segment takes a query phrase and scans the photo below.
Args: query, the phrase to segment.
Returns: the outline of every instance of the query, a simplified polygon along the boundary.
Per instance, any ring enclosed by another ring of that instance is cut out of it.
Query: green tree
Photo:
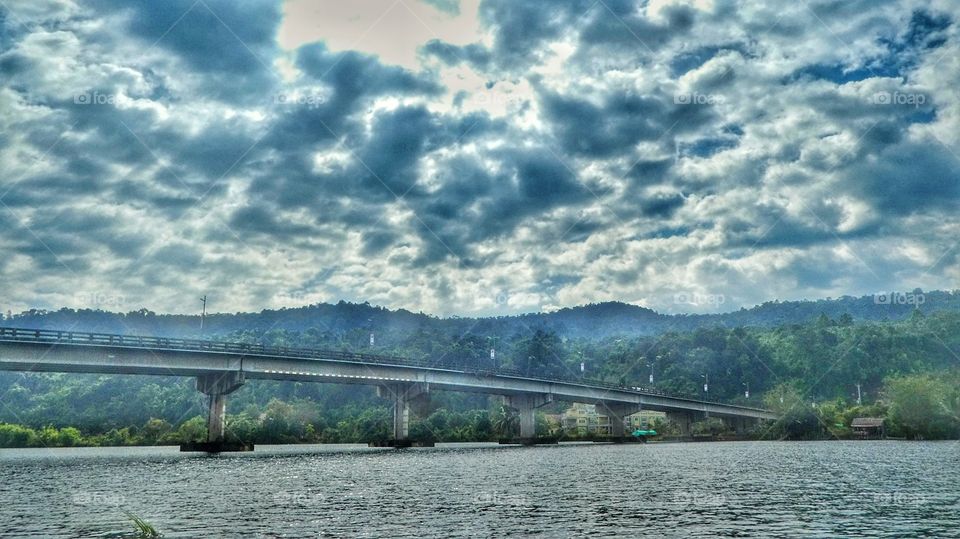
[[[208,437],[206,419],[200,416],[196,416],[181,424],[177,431],[178,437],[180,442],[193,442],[206,441]]]
[[[499,436],[503,438],[510,438],[518,435],[520,422],[518,412],[510,407],[505,405],[501,405],[495,414],[492,423],[493,430]]]
[[[958,433],[958,421],[951,409],[955,401],[954,388],[944,380],[930,375],[911,375],[888,379],[884,387],[884,397],[889,401],[889,428],[892,434],[912,438],[938,439],[955,438]]]

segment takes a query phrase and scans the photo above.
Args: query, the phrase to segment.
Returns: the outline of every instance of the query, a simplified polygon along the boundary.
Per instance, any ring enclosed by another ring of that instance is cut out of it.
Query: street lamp
[[[749,399],[750,395],[749,385],[748,381],[741,384],[745,387],[745,390],[744,394],[746,399]]]
[[[489,355],[492,368],[497,369],[499,366],[496,360],[496,347],[498,343],[498,339],[494,336],[490,336],[488,339],[489,347],[490,345]]]
[[[704,380],[703,388],[705,393],[709,392],[708,391],[709,383],[709,374],[705,374],[701,376]]]
[[[653,368],[654,370],[654,365],[652,364],[646,364],[646,366],[650,368],[649,381],[650,385],[654,383],[654,373]]]

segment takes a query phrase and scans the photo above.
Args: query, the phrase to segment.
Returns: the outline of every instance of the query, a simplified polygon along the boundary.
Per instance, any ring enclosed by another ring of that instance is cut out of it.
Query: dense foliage
[[[771,437],[813,438],[850,435],[849,423],[855,416],[887,416],[890,435],[912,438],[957,437],[960,396],[956,388],[960,346],[960,312],[943,311],[925,315],[917,309],[904,320],[883,322],[857,321],[845,312],[834,318],[823,314],[807,322],[773,327],[703,327],[688,331],[669,331],[656,336],[624,333],[618,336],[582,336],[516,323],[503,333],[452,332],[428,326],[378,331],[375,347],[369,345],[369,323],[337,330],[314,326],[303,331],[246,329],[208,336],[224,340],[366,351],[457,363],[467,368],[512,368],[537,376],[587,377],[630,386],[648,386],[651,371],[656,389],[775,408],[784,413],[784,419],[756,434]],[[169,443],[201,435],[204,400],[190,379],[125,376],[1,373],[0,386],[4,406],[0,408],[0,445],[48,445]],[[377,398],[371,387],[256,381],[247,384],[228,399],[229,429],[238,438],[259,443],[300,441],[351,442],[388,436],[390,416],[386,401]],[[489,440],[512,428],[497,399],[478,395],[436,392],[430,409],[412,425],[415,435],[442,440]],[[560,412],[560,404],[543,411]],[[856,403],[859,384],[861,404]]]
[[[846,314],[859,321],[884,321],[905,319],[917,308],[925,314],[941,311],[960,311],[960,291],[940,291],[924,292],[918,289],[911,292],[822,299],[814,301],[772,301],[750,308],[725,313],[665,315],[644,307],[616,302],[610,302],[563,309],[554,312],[480,318],[458,317],[442,318],[400,309],[393,311],[381,307],[343,302],[247,313],[215,313],[205,316],[204,331],[200,331],[199,316],[158,314],[144,308],[125,313],[115,313],[89,309],[31,310],[17,314],[7,312],[2,324],[15,327],[60,329],[193,338],[266,328],[302,332],[313,329],[342,336],[359,329],[361,333],[376,331],[378,341],[392,342],[416,332],[496,337],[539,328],[569,338],[602,338],[616,336],[656,335],[670,331],[685,332],[704,327],[771,327],[808,322],[823,314],[835,320]],[[709,296],[719,303],[723,296]]]

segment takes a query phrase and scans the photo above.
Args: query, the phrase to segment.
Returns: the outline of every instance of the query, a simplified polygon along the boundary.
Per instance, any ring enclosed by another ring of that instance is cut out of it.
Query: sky
[[[960,5],[953,0],[838,1],[394,0],[321,1],[209,0],[132,1],[0,0],[0,310],[95,308],[118,311],[197,312],[204,294],[211,312],[250,311],[347,300],[442,315],[503,315],[617,300],[669,313],[730,311],[768,301],[872,294],[882,290],[958,289],[960,169]]]

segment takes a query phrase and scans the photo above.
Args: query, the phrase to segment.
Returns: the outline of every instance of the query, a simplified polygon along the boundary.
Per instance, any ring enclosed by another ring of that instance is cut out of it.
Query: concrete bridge
[[[225,397],[251,379],[261,379],[375,385],[380,396],[393,401],[393,438],[384,444],[405,447],[414,442],[409,439],[410,410],[422,406],[433,389],[502,395],[506,405],[518,410],[520,427],[518,443],[535,443],[535,409],[557,400],[596,404],[611,417],[612,439],[625,439],[623,418],[644,409],[667,412],[669,419],[688,432],[690,423],[700,417],[715,416],[727,419],[740,431],[748,421],[778,418],[768,410],[667,394],[651,389],[622,387],[598,381],[579,379],[550,379],[531,377],[510,369],[480,370],[452,361],[420,361],[407,358],[349,352],[143,336],[11,328],[0,328],[0,370],[17,371],[181,376],[196,377],[198,390],[208,396],[208,442],[194,446],[198,450],[218,451],[231,448],[224,441]]]

